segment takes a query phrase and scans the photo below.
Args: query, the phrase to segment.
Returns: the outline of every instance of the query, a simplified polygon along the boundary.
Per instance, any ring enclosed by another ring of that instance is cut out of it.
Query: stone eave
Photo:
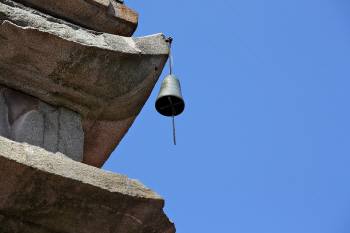
[[[113,0],[72,0],[68,1],[62,0],[56,0],[52,1],[44,0],[14,0],[26,6],[27,6],[38,10],[46,14],[54,16],[85,28],[101,32],[105,32],[123,36],[131,36],[137,28],[138,22],[138,14],[133,10]]]

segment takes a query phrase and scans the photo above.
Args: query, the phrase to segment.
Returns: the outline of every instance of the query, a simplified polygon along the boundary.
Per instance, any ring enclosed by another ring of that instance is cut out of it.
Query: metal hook
[[[173,38],[171,37],[169,37],[165,40],[166,42],[171,44],[173,40]]]

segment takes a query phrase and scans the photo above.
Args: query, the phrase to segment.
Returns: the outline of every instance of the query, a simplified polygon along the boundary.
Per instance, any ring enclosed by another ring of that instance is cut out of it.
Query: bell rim
[[[168,97],[169,96],[163,96],[158,98],[157,98],[155,102],[155,107],[158,113],[164,116],[172,117],[174,115],[172,114],[167,114],[163,113],[166,111],[161,111],[160,107],[156,104],[160,102],[158,101],[163,98]],[[178,116],[179,115],[184,111],[185,107],[185,103],[183,99],[175,96],[171,96],[174,98],[174,97],[180,100],[181,100],[181,106],[180,111],[175,112],[174,116]]]

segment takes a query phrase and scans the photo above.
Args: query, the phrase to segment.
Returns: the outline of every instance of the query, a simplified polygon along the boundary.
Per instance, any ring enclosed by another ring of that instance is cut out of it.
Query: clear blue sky
[[[167,65],[148,101],[127,134],[103,168],[139,180],[165,198],[165,213],[174,221],[178,233],[236,233],[350,233],[350,16],[350,0],[302,0],[284,1],[278,0],[204,1],[126,0],[125,4],[139,13],[139,26],[134,36],[139,37],[161,32],[174,38],[172,54],[174,59],[173,72],[180,80],[186,107],[182,115],[175,118],[178,146],[173,146],[171,118],[162,116],[155,111],[154,102],[158,94],[161,80],[169,73]]]

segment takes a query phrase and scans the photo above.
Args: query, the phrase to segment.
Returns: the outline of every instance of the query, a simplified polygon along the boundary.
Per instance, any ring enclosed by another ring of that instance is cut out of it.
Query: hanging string
[[[173,135],[174,145],[176,145],[175,129],[174,112],[174,110],[172,115],[173,127]]]
[[[173,61],[171,53],[171,45],[173,40],[172,37],[170,37],[166,39],[167,44],[168,42],[169,52],[169,70],[170,76],[172,73],[172,69]],[[173,130],[173,135],[174,145],[176,145],[175,127],[175,123],[174,118],[175,110],[172,102],[170,97],[168,97],[168,99],[170,103],[172,110],[172,114]]]
[[[172,110],[172,114],[173,130],[173,135],[174,145],[176,145],[175,129],[175,122],[174,120],[175,110],[172,102],[170,96],[168,96],[168,99],[170,103]]]
[[[171,43],[169,43],[169,73],[171,76],[172,72],[172,63],[171,48]]]
[[[169,61],[169,72],[171,76],[172,73],[172,69],[173,61],[171,53],[171,45],[173,40],[172,37],[170,37],[166,39],[167,44],[168,42],[169,53],[169,57],[168,55]]]

